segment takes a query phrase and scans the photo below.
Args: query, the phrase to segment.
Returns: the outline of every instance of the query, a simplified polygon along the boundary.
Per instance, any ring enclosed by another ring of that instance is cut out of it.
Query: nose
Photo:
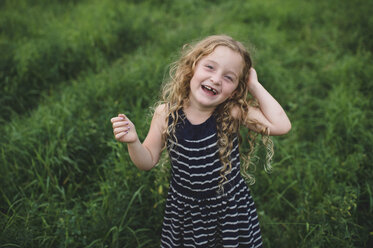
[[[221,83],[221,76],[217,74],[215,74],[211,76],[210,79],[213,84],[217,84],[220,85]]]

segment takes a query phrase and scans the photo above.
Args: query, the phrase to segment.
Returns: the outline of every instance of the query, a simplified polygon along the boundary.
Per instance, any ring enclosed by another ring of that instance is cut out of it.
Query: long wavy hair
[[[169,78],[164,82],[162,90],[162,100],[157,104],[166,104],[168,113],[165,121],[168,125],[168,118],[171,114],[173,120],[163,134],[165,138],[176,138],[175,133],[176,125],[180,117],[178,113],[181,108],[187,103],[190,91],[190,82],[193,76],[196,65],[203,57],[212,53],[217,46],[225,46],[240,54],[242,56],[244,64],[243,69],[239,77],[239,82],[237,87],[232,96],[222,103],[215,109],[214,114],[216,118],[219,155],[222,165],[220,173],[221,177],[218,188],[223,189],[222,185],[227,181],[226,175],[231,171],[232,167],[230,158],[233,146],[233,140],[239,132],[240,126],[244,124],[256,125],[259,129],[262,135],[262,141],[267,149],[265,168],[267,172],[271,169],[270,162],[273,155],[273,144],[271,140],[268,136],[269,129],[261,126],[256,120],[252,120],[243,117],[248,116],[249,106],[257,105],[255,101],[249,94],[247,84],[249,77],[249,72],[252,65],[252,60],[250,54],[243,44],[226,35],[213,35],[193,44],[187,44],[183,46],[182,53],[179,59],[170,65]],[[248,171],[251,159],[255,149],[257,133],[249,132],[248,136],[249,150],[247,154],[241,162],[241,172],[244,177],[251,184],[255,183],[254,177]],[[234,108],[239,110],[239,116],[242,118],[234,118],[231,113]]]

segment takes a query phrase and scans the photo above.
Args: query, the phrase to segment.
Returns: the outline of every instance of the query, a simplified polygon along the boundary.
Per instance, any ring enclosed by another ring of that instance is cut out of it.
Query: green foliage
[[[76,5],[69,5],[65,6],[57,5],[49,8],[36,6],[19,10],[15,7],[9,9],[5,8],[2,12],[5,16],[0,23],[0,27],[5,31],[1,46],[8,53],[0,60],[1,100],[1,118],[8,121],[13,113],[23,113],[37,105],[42,94],[55,89],[58,84],[65,83],[83,73],[91,71],[97,72],[119,57],[124,53],[133,50],[148,38],[148,31],[146,25],[148,21],[149,11],[143,10],[140,14],[133,5],[124,3],[120,5],[104,1],[97,1]]]
[[[109,119],[119,113],[126,113],[134,123],[141,139],[145,138],[150,122],[150,109],[159,97],[159,90],[163,79],[167,74],[167,67],[177,56],[182,45],[210,34],[225,33],[248,44],[251,49],[260,81],[285,108],[292,122],[292,131],[284,137],[275,137],[274,172],[268,176],[262,169],[260,160],[255,172],[256,184],[251,187],[258,211],[265,247],[370,247],[373,243],[373,170],[371,166],[373,146],[372,53],[373,5],[368,1],[273,1],[193,1],[146,0],[140,1],[20,1],[0,1],[0,231],[0,247],[158,247],[165,199],[168,187],[169,167],[167,160],[149,172],[140,171],[131,163],[125,145],[114,141]],[[247,143],[242,143],[242,150],[247,149]]]

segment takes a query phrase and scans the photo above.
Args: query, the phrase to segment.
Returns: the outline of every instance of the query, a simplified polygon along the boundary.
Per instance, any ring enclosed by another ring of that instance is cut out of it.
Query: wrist
[[[135,140],[127,141],[126,143],[128,147],[130,146],[132,146],[130,147],[135,146],[139,144],[141,145],[141,143],[138,136],[136,134],[136,138],[133,139]]]

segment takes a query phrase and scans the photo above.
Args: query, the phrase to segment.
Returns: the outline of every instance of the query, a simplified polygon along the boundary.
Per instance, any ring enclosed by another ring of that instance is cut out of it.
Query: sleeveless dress
[[[179,110],[179,122],[176,127],[176,134],[177,142],[168,139],[167,144],[172,166],[170,186],[166,203],[161,239],[161,248],[192,247],[206,248],[211,247],[262,247],[262,241],[256,209],[248,188],[240,173],[240,166],[238,138],[234,139],[233,151],[231,155],[232,171],[228,174],[223,193],[219,193],[220,171],[222,167],[218,154],[216,121],[214,115],[200,125],[192,125],[185,116],[182,110]],[[170,116],[169,123],[173,120]]]

